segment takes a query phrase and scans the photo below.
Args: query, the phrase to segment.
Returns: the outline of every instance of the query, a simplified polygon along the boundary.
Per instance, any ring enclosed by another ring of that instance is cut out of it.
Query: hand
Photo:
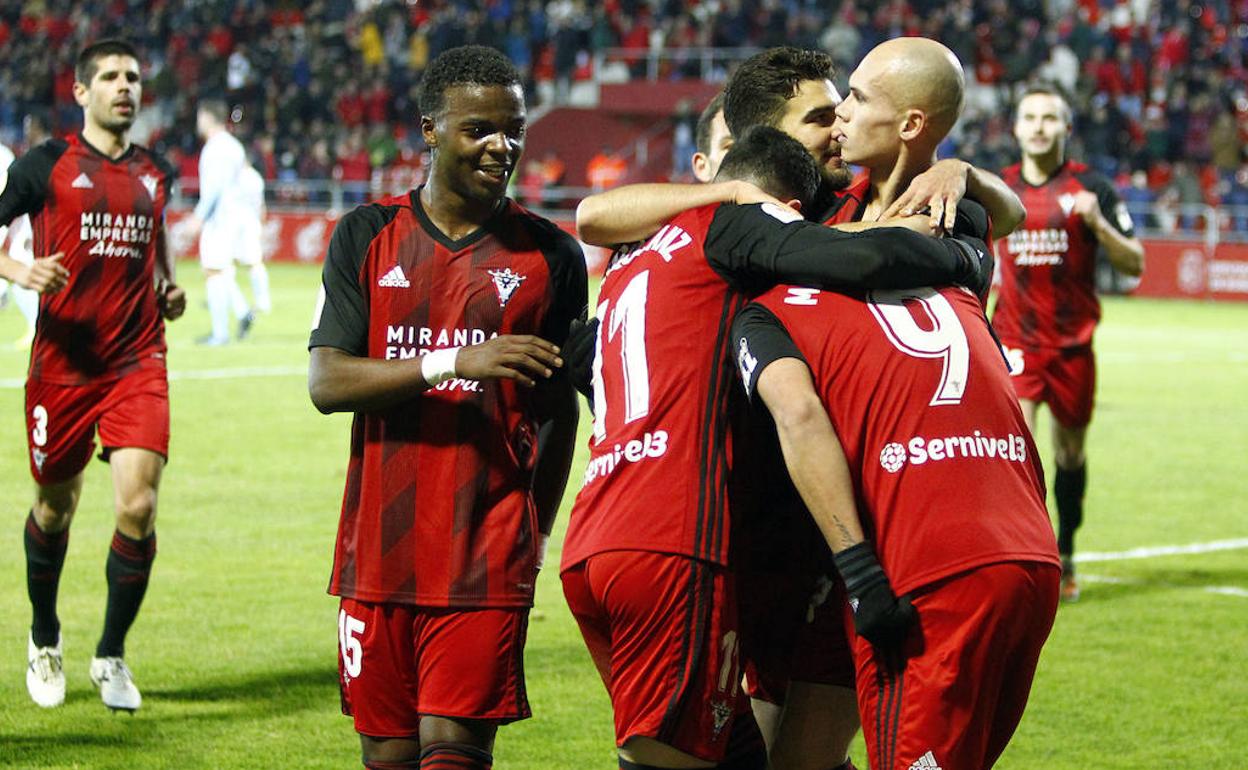
[[[162,317],[171,321],[180,318],[186,310],[186,295],[183,289],[170,281],[161,279],[157,287],[157,301]]]
[[[15,282],[24,288],[35,291],[41,294],[50,294],[55,293],[64,288],[70,275],[69,271],[60,263],[65,253],[59,252],[50,256],[36,259],[17,278]]]
[[[1093,192],[1083,190],[1075,194],[1071,212],[1078,215],[1088,227],[1095,227],[1102,215],[1098,198]]]
[[[592,397],[592,370],[595,354],[599,320],[595,317],[587,322],[580,319],[574,319],[571,323],[568,336],[562,351],[570,381],[577,390],[588,398]]]
[[[781,206],[787,206],[787,204],[770,195],[752,183],[738,180],[732,182],[732,198],[730,202],[741,205],[761,203],[771,203]]]
[[[488,379],[512,379],[527,387],[534,387],[537,378],[548,379],[553,373],[553,369],[563,366],[563,361],[558,355],[560,349],[552,343],[539,337],[530,335],[503,335],[477,345],[467,346],[460,349],[455,361],[455,375],[460,378],[477,380]]]
[[[863,541],[834,554],[834,562],[845,583],[853,612],[856,631],[878,649],[885,650],[894,649],[902,643],[917,620],[917,614],[908,597],[897,598],[869,542]]]
[[[880,219],[917,214],[924,208],[930,209],[930,227],[952,232],[956,220],[957,204],[966,194],[968,174],[971,166],[962,160],[946,159],[933,164],[928,170],[915,177],[902,195],[898,198],[881,214]]]

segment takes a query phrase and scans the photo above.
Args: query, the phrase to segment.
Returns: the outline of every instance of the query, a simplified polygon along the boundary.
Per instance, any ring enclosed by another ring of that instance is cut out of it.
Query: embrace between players
[[[421,129],[433,155],[428,182],[413,192],[355,209],[338,224],[329,249],[311,349],[309,389],[318,409],[355,412],[350,464],[330,590],[339,597],[340,681],[344,711],[354,716],[366,767],[489,768],[497,726],[529,716],[521,654],[535,582],[570,466],[578,411],[573,384],[590,389],[593,419],[589,466],[571,515],[560,566],[564,592],[613,703],[620,767],[850,767],[846,746],[862,720],[872,768],[989,767],[1017,725],[1057,605],[1059,565],[1036,452],[981,302],[990,281],[989,215],[1000,233],[1012,230],[1025,212],[1002,180],[957,161],[931,162],[962,105],[963,74],[955,56],[934,41],[910,38],[883,43],[863,60],[842,103],[831,83],[828,56],[789,48],[771,50],[744,62],[726,86],[722,114],[732,137],[702,144],[694,169],[714,184],[622,187],[582,202],[577,223],[582,239],[602,245],[641,242],[618,250],[606,270],[593,322],[586,323],[586,269],[576,241],[505,197],[523,145],[525,114],[518,73],[498,52],[473,46],[447,51],[430,65],[423,80]],[[793,509],[784,474],[768,472],[767,443],[777,444],[808,512]],[[764,727],[761,735],[742,686],[743,675]],[[812,517],[823,536],[815,549],[805,529]],[[852,186],[847,162],[869,171]],[[698,136],[715,134],[712,107]]]

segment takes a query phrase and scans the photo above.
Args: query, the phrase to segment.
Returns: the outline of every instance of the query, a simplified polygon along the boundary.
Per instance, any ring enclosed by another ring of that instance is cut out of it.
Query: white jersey
[[[0,143],[0,192],[3,192],[7,185],[8,175],[8,169],[15,159],[15,154],[6,146]],[[0,226],[0,247],[4,247],[9,233],[9,228],[6,226]]]
[[[205,225],[205,229],[226,229],[235,214],[237,190],[241,173],[248,167],[244,147],[234,136],[223,130],[208,139],[201,150],[199,164],[200,197],[194,213]]]
[[[261,174],[252,165],[246,165],[241,171],[231,200],[234,205],[233,215],[238,217],[241,222],[245,222],[247,229],[259,229],[261,222],[261,215],[264,205],[265,182]]]

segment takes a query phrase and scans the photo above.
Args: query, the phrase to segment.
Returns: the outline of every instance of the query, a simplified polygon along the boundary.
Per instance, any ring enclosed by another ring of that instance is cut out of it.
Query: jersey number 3
[[[888,339],[898,350],[913,357],[942,359],[943,367],[942,375],[936,391],[929,403],[933,406],[960,403],[966,387],[969,365],[969,347],[965,331],[951,303],[942,295],[933,289],[925,288],[868,292],[867,304]],[[927,316],[931,329],[920,326],[910,307],[915,307]]]
[[[619,349],[624,395],[624,423],[630,423],[648,415],[650,402],[649,372],[645,343],[646,319],[645,315],[650,271],[646,270],[633,278],[620,294],[612,309],[610,299],[599,304],[596,315],[600,322],[592,371],[594,398],[594,420],[593,427],[595,442],[601,442],[606,436],[607,401],[603,379],[603,342],[611,343],[619,339]]]

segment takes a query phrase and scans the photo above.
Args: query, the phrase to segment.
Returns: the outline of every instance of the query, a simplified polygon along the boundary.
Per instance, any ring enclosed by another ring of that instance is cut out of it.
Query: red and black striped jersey
[[[683,212],[639,248],[616,254],[605,275],[599,297],[594,382],[594,430],[584,484],[574,506],[563,551],[564,570],[599,552],[624,549],[676,553],[725,565],[728,557],[731,507],[728,495],[735,433],[741,415],[734,405],[740,390],[733,386],[731,321],[748,297],[784,280],[828,287],[909,285],[934,274],[965,279],[979,268],[960,246],[894,227],[850,235],[804,220],[792,210],[770,204],[742,206],[716,204]]]
[[[857,175],[846,189],[835,192],[831,204],[825,207],[818,220],[827,226],[857,221],[861,219],[867,196],[870,191],[870,176],[864,173]]]
[[[752,391],[762,370],[779,358],[797,358],[808,363],[822,401],[841,440],[855,487],[860,518],[898,595],[970,568],[1001,561],[1039,561],[1057,564],[1056,542],[1045,507],[1041,466],[1002,357],[977,298],[962,287],[835,293],[780,285],[743,310],[734,327],[737,360],[747,389]]]
[[[532,489],[542,397],[507,380],[475,381],[455,378],[388,409],[354,415],[349,465],[329,592],[358,600],[432,606],[479,607],[528,606],[532,603],[538,524]],[[413,358],[436,349],[477,344],[501,334],[535,334],[562,345],[572,319],[583,313],[588,298],[584,252],[570,235],[507,199],[487,224],[459,241],[450,241],[421,209],[419,190],[355,209],[339,222],[331,239],[323,274],[323,293],[309,347],[330,346],[357,356],[384,359]]]
[[[165,346],[163,328],[154,285],[156,261],[173,174],[170,166],[146,148],[134,144],[116,160],[96,150],[80,134],[39,144],[12,164],[0,201],[0,226],[25,213],[31,216],[34,254],[39,258],[63,252],[62,264],[71,272],[67,285],[60,292],[42,295],[29,372],[31,379],[60,384],[75,384],[119,377],[134,369],[164,365]]]
[[[1066,161],[1044,184],[1032,185],[1022,178],[1020,164],[1004,169],[1002,177],[1019,196],[1028,212],[1024,223],[1006,238],[997,241],[997,256],[1000,266],[1000,287],[992,321],[1005,344],[1055,348],[1089,345],[1102,311],[1095,290],[1095,274],[1098,240],[1072,208],[1076,194],[1086,190],[1095,193],[1105,218],[1124,235],[1133,236],[1133,226],[1127,210],[1109,180],[1078,162]]]

